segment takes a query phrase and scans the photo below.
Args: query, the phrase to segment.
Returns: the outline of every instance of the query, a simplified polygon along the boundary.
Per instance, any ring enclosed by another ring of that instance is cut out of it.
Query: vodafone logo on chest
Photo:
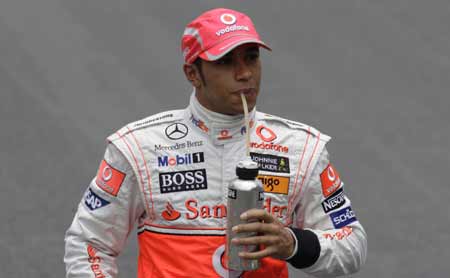
[[[256,135],[264,142],[251,142],[250,145],[251,148],[267,150],[271,150],[273,151],[287,153],[289,152],[289,148],[286,146],[275,143],[273,141],[277,139],[277,135],[273,130],[266,126],[262,125],[261,125],[256,128]]]

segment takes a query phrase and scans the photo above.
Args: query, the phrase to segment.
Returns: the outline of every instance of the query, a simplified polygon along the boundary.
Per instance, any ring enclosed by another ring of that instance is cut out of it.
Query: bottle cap
[[[236,169],[236,174],[240,180],[253,180],[257,177],[258,173],[258,164],[250,159],[250,157],[238,162]]]

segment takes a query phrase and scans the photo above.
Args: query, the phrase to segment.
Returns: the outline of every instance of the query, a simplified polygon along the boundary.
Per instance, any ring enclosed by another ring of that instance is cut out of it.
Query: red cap
[[[237,46],[247,43],[255,43],[269,50],[271,50],[260,38],[255,28],[251,19],[245,14],[230,9],[218,8],[206,12],[202,14],[187,25],[183,35],[181,45],[185,63],[190,64],[194,62],[199,57],[208,61],[213,61],[219,59]]]

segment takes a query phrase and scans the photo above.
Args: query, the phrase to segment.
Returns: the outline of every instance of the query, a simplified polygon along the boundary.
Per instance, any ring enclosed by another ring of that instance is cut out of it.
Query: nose
[[[236,80],[241,81],[248,81],[252,76],[252,71],[250,65],[248,65],[246,61],[240,57],[236,60],[234,67],[235,75]]]

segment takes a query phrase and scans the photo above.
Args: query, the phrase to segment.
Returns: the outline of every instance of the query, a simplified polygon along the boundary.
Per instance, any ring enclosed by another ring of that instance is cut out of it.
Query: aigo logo
[[[235,23],[236,21],[236,17],[232,14],[228,13],[225,13],[220,16],[220,18],[221,22],[227,25],[231,25]]]
[[[277,136],[274,131],[267,127],[263,125],[261,125],[257,127],[256,132],[259,138],[266,142],[270,142],[274,141],[277,137]]]

